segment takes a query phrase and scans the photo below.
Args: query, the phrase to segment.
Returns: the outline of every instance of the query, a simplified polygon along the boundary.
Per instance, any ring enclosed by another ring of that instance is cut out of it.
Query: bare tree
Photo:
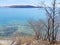
[[[56,18],[57,18],[57,14],[59,17],[56,5],[56,0],[53,0],[53,2],[52,7],[46,7],[48,8],[44,7],[44,8],[47,14],[48,20],[48,24],[47,29],[48,31],[47,32],[48,36],[47,37],[50,43],[51,40],[53,44],[54,43],[55,43],[58,31],[58,29],[60,24],[59,20],[58,22]],[[44,6],[46,6],[45,3]]]
[[[35,37],[37,40],[42,39],[42,40],[47,39],[46,33],[44,32],[48,31],[46,29],[47,25],[46,24],[43,20],[38,20],[36,21],[35,19],[35,22],[32,18],[32,20],[28,20],[28,23],[29,25],[33,30],[35,34]]]
[[[57,18],[59,15],[59,11],[56,10],[58,10],[56,6],[56,0],[53,0],[53,2],[52,7],[45,7],[46,6],[43,2],[44,8],[43,6],[44,10],[45,10],[47,14],[46,13],[47,19],[47,23],[40,21],[39,19],[38,22],[33,23],[33,21],[28,21],[31,27],[33,28],[37,38],[38,39],[41,37],[45,30],[45,32],[46,32],[44,36],[43,35],[44,38],[49,40],[50,43],[55,43],[57,36],[59,28],[58,30],[59,26],[60,28],[60,23],[58,19]],[[41,31],[41,30],[44,30],[42,34]],[[41,24],[41,22],[42,22],[42,23]]]
[[[34,31],[35,32],[35,36],[37,40],[40,39],[40,33],[37,28],[38,25],[35,24],[37,23],[32,20],[29,20],[28,22],[30,26]]]

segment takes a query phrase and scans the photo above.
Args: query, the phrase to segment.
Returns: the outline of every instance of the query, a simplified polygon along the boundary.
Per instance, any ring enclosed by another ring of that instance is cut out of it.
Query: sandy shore
[[[10,45],[12,42],[12,40],[0,40],[0,44],[3,45]]]

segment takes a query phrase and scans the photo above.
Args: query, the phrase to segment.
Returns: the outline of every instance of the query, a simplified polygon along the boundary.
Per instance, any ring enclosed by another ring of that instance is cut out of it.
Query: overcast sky
[[[48,4],[49,6],[50,4],[53,0],[0,0],[0,6],[3,5],[16,5],[20,4],[18,5],[23,4],[27,4],[34,5],[38,5],[42,2],[44,2]],[[60,2],[60,0],[57,0],[57,2]]]

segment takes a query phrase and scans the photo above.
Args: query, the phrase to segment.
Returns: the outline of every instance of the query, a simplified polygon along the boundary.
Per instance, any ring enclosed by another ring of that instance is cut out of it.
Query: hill
[[[9,6],[0,6],[1,9],[2,7],[5,8],[42,8],[40,6],[36,6],[28,5],[13,5]]]

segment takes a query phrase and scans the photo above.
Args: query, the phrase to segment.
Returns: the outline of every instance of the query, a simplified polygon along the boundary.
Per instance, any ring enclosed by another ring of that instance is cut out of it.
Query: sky
[[[47,2],[49,6],[50,4],[53,0],[0,0],[0,6],[9,5],[27,5],[25,4],[34,5],[38,5],[43,2],[45,2],[47,5]],[[59,0],[56,1],[59,2],[60,2]]]

